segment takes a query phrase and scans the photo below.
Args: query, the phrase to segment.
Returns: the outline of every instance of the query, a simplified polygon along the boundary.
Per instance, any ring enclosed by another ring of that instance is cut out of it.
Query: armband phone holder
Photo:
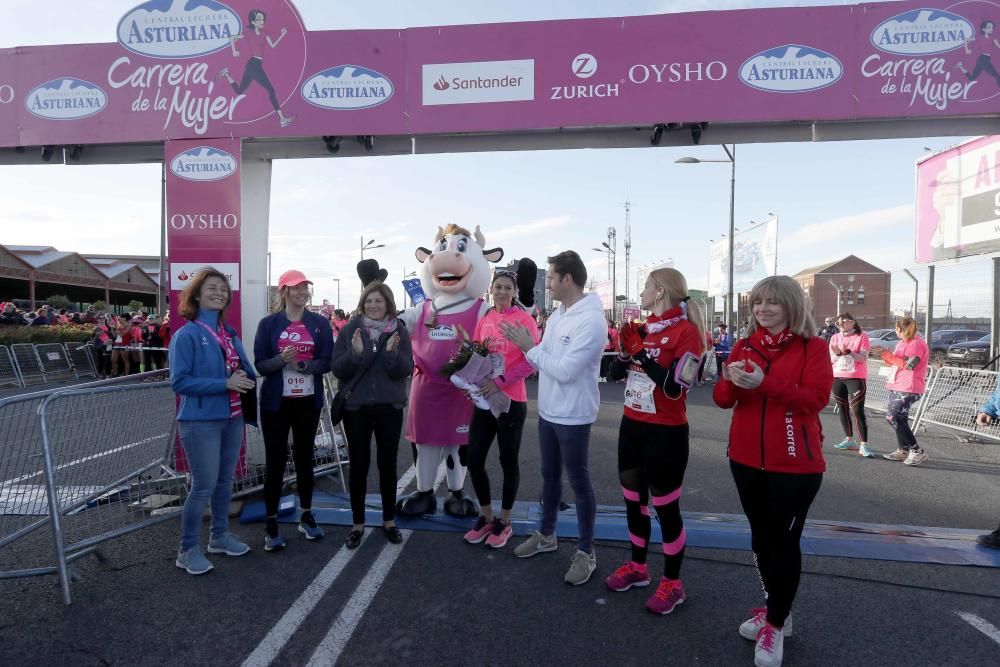
[[[698,373],[701,362],[701,357],[691,352],[686,352],[679,360],[675,368],[674,381],[679,385],[689,390],[695,385],[698,377]]]

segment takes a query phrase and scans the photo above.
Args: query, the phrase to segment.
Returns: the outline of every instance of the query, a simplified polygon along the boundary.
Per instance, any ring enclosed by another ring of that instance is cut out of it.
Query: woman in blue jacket
[[[181,397],[177,416],[181,440],[192,477],[192,485],[182,511],[180,548],[175,564],[192,575],[205,574],[214,568],[200,548],[200,530],[205,508],[211,500],[211,526],[208,552],[237,556],[246,554],[251,549],[228,531],[228,516],[234,476],[243,440],[245,422],[256,426],[256,377],[234,329],[224,323],[224,315],[231,302],[231,290],[226,276],[210,266],[198,271],[179,297],[179,313],[188,321],[171,339],[169,350],[172,389]]]
[[[254,344],[256,369],[264,378],[261,393],[261,422],[266,452],[266,473],[264,487],[266,518],[265,551],[284,548],[285,543],[279,532],[277,517],[288,453],[288,436],[291,429],[293,444],[292,448],[301,513],[298,529],[308,540],[316,540],[325,535],[316,523],[311,510],[314,483],[313,454],[316,433],[323,404],[323,375],[330,370],[333,347],[332,329],[327,319],[306,309],[312,284],[301,271],[288,270],[278,280],[278,302],[273,313],[259,322]]]

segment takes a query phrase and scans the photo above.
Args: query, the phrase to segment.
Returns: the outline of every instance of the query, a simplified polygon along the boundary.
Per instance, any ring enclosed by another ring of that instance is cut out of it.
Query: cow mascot
[[[415,256],[422,264],[420,278],[427,300],[399,315],[411,333],[414,367],[406,426],[406,438],[414,445],[417,491],[397,502],[397,510],[404,515],[434,514],[437,502],[433,489],[438,468],[444,456],[449,495],[444,505],[446,514],[461,517],[476,515],[478,511],[474,502],[463,490],[466,473],[465,459],[473,405],[461,390],[455,388],[440,370],[457,350],[462,328],[471,336],[479,319],[485,314],[489,307],[483,298],[490,284],[491,272],[489,262],[499,262],[503,256],[502,248],[485,249],[485,238],[477,225],[474,234],[452,223],[443,229],[439,227],[432,251],[419,246]]]

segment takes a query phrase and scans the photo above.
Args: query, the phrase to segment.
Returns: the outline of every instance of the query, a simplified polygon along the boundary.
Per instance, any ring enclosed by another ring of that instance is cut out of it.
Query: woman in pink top
[[[898,446],[896,451],[882,456],[891,461],[902,461],[907,465],[918,465],[929,458],[919,445],[909,423],[909,409],[924,394],[929,358],[929,350],[925,341],[917,335],[917,326],[913,318],[907,316],[897,319],[895,330],[900,339],[892,353],[880,347],[872,347],[872,353],[881,357],[890,368],[886,386],[889,390],[887,418],[896,435]]]
[[[527,412],[527,398],[525,380],[534,370],[518,346],[508,341],[500,332],[500,323],[519,323],[532,334],[536,344],[540,341],[534,318],[514,302],[517,285],[517,273],[497,269],[490,290],[494,306],[477,324],[473,338],[481,341],[489,339],[491,351],[498,354],[503,363],[494,363],[494,379],[488,380],[481,387],[482,393],[487,397],[499,391],[506,393],[511,398],[510,409],[496,418],[491,411],[475,407],[469,430],[468,468],[480,506],[480,514],[472,529],[463,538],[470,544],[478,544],[485,540],[490,547],[499,548],[505,546],[511,535],[510,516],[519,484],[519,467],[518,460],[522,431]],[[498,444],[500,460],[504,476],[500,517],[495,517],[491,506],[490,483],[485,468],[485,461],[495,436]]]
[[[832,336],[829,343],[829,348],[834,377],[833,396],[839,408],[839,416],[846,438],[833,447],[843,450],[858,450],[861,456],[871,458],[876,455],[867,447],[868,431],[865,409],[868,352],[870,348],[870,342],[850,313],[842,313],[836,321],[840,331]]]
[[[263,64],[266,48],[275,49],[288,33],[287,28],[282,27],[276,39],[264,30],[266,14],[257,8],[249,12],[249,29],[229,40],[233,57],[239,57],[240,53],[237,47],[237,40],[244,39],[250,54],[242,79],[238,84],[232,76],[228,67],[223,68],[217,76],[225,78],[237,95],[243,95],[254,80],[267,92],[271,105],[279,120],[282,128],[290,124],[295,118],[283,114],[280,103],[276,95],[275,90],[264,70]]]

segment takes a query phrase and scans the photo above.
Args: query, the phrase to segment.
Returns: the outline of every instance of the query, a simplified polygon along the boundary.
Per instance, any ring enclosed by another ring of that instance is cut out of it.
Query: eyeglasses
[[[494,280],[499,277],[507,277],[512,279],[516,282],[518,275],[516,271],[507,269],[501,269],[499,268],[494,270]]]

